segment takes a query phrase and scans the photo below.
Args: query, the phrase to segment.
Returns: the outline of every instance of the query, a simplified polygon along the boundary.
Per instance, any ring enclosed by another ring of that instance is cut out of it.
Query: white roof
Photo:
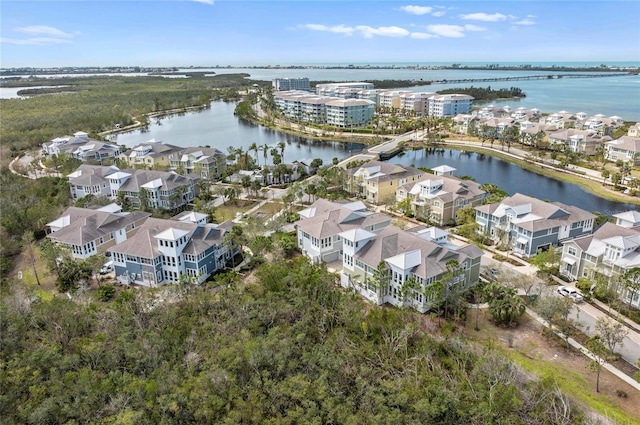
[[[452,172],[457,170],[456,168],[446,165],[442,165],[432,168],[432,172],[433,171],[437,173],[447,173]]]
[[[347,204],[342,204],[341,206],[352,211],[357,211],[366,210],[366,208],[365,204],[361,201],[354,201],[356,202],[345,203]]]
[[[111,213],[117,213],[121,211],[122,211],[122,207],[119,205],[115,203],[111,203],[98,209],[97,211],[99,211]]]
[[[146,189],[156,189],[162,186],[162,179],[158,178],[139,186]]]
[[[353,229],[338,234],[343,238],[352,242],[356,242],[371,238],[375,236],[375,234],[366,230],[357,228]]]
[[[127,173],[119,171],[117,172],[116,172],[107,176],[108,179],[119,179],[127,177],[129,177],[132,175],[129,173]]]
[[[398,268],[402,270],[406,270],[411,269],[421,264],[421,249],[414,250],[404,253],[385,259],[387,263]]]
[[[158,239],[169,240],[175,241],[182,237],[186,235],[190,232],[183,230],[174,228],[170,228],[166,230],[157,234],[157,235],[153,236]]]
[[[69,225],[70,223],[70,215],[66,215],[59,218],[51,222],[47,223],[47,227],[48,226],[52,228],[58,228],[60,229],[65,227]]]

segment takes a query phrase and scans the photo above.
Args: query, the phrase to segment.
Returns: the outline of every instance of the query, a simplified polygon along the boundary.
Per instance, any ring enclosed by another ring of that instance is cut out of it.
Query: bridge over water
[[[572,73],[570,74],[558,74],[536,75],[522,76],[500,77],[482,78],[460,79],[454,79],[434,80],[430,81],[430,84],[451,84],[464,83],[485,82],[508,81],[531,80],[550,80],[555,79],[578,78],[592,78],[617,77],[625,75],[629,75],[629,73],[618,73],[596,74],[584,74]]]

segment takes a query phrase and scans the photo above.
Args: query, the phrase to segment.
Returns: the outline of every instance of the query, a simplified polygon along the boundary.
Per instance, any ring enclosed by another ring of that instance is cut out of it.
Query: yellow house
[[[376,204],[380,204],[388,202],[395,202],[397,188],[406,184],[418,181],[426,174],[425,172],[413,167],[402,166],[379,161],[369,161],[361,166],[347,170],[344,189],[353,195],[364,198],[368,201]]]
[[[151,140],[135,146],[131,149],[119,155],[118,159],[125,162],[129,167],[136,168],[158,169],[163,168],[169,168],[170,164],[171,155],[180,154],[185,148],[173,145],[167,144],[155,139],[149,139]]]

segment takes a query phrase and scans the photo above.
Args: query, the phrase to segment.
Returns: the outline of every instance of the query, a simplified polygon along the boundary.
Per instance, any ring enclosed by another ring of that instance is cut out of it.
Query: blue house
[[[559,202],[547,202],[521,194],[515,194],[499,203],[489,204],[476,207],[476,221],[481,232],[488,235],[496,242],[511,247],[515,254],[527,257],[535,255],[538,250],[545,250],[564,241],[593,233],[595,215],[576,207],[566,205]]]
[[[152,287],[179,282],[182,276],[192,279],[197,283],[203,282],[213,273],[223,268],[232,255],[232,250],[225,244],[224,235],[230,230],[232,223],[226,222],[219,225],[180,219],[172,220],[149,218],[138,230],[135,236],[114,246],[107,251],[111,253],[117,279],[124,284],[135,284]]]

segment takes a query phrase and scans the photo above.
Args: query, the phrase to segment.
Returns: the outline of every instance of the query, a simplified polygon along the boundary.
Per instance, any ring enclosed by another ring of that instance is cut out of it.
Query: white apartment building
[[[326,110],[326,120],[327,124],[342,128],[355,127],[359,127],[367,125],[371,120],[375,112],[375,102],[369,100],[359,99],[338,99],[330,101],[325,104]]]
[[[429,98],[437,94],[438,93],[431,93],[421,92],[419,93],[411,92],[400,94],[400,102],[401,100],[400,109],[407,111],[413,111],[416,116],[422,116],[427,114],[428,110]]]
[[[461,114],[469,114],[471,111],[473,97],[468,95],[458,94],[446,94],[442,95],[434,95],[429,98],[428,109],[429,110],[428,115],[438,117],[452,117]]]
[[[330,83],[320,84],[316,85],[316,94],[324,96],[335,96],[335,91],[338,89],[348,88],[351,89],[370,90],[374,89],[374,84],[366,82],[341,82],[339,83]]]
[[[308,78],[277,78],[272,81],[272,85],[275,91],[282,91],[299,90],[310,91],[310,82]]]

